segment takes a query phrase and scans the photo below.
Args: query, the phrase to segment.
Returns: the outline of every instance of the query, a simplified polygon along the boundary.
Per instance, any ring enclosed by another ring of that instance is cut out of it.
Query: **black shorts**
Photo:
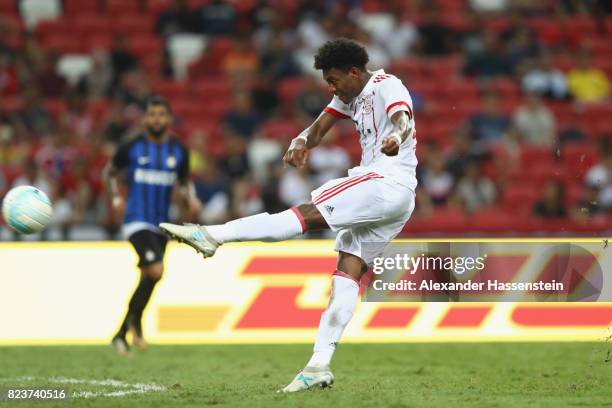
[[[164,256],[166,247],[168,240],[166,236],[149,230],[140,230],[130,235],[129,240],[135,249],[139,257],[138,267],[144,267],[162,261]]]

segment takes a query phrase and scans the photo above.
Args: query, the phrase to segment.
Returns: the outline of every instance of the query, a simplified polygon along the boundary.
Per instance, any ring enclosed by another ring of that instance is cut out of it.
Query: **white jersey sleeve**
[[[384,104],[386,114],[390,119],[397,111],[404,111],[408,114],[411,124],[413,124],[413,120],[412,101],[408,91],[399,78],[391,76],[381,81],[379,87],[379,92]]]
[[[351,117],[351,112],[349,106],[341,101],[338,97],[334,95],[333,99],[327,106],[323,111],[327,113],[340,119],[347,119]]]

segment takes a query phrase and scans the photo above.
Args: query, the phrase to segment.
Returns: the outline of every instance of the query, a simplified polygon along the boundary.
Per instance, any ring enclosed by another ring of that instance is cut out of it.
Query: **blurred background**
[[[326,40],[340,36],[356,39],[368,48],[371,69],[382,68],[402,79],[411,93],[416,117],[419,161],[417,207],[402,236],[606,235],[612,228],[612,105],[609,80],[612,74],[612,2],[601,0],[384,0],[235,0],[0,0],[0,198],[13,186],[31,184],[48,193],[54,203],[54,224],[42,235],[27,239],[58,240],[92,240],[117,239],[121,220],[111,217],[101,178],[102,169],[119,144],[138,134],[144,101],[154,93],[168,98],[175,114],[173,132],[190,147],[194,184],[204,207],[197,222],[216,223],[265,211],[272,213],[310,200],[310,191],[330,179],[340,177],[360,160],[360,148],[351,120],[336,127],[312,154],[308,169],[283,169],[280,159],[289,142],[320,113],[332,96],[312,66],[314,53]],[[15,235],[0,220],[0,240],[24,239]]]

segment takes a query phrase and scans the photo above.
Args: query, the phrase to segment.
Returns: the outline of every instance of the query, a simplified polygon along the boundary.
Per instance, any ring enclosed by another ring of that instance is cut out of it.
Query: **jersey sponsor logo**
[[[134,181],[138,183],[150,184],[155,185],[170,186],[174,184],[177,178],[176,172],[170,172],[161,170],[141,169],[136,169],[134,175]]]
[[[175,157],[173,156],[169,156],[166,161],[166,164],[168,168],[175,168],[177,164],[177,161]]]
[[[146,165],[151,162],[150,161],[149,157],[145,156],[142,156],[138,158],[138,164],[141,165]]]

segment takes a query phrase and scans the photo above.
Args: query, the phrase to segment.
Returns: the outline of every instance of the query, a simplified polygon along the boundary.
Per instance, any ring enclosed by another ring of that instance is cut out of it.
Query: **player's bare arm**
[[[196,215],[201,209],[202,205],[200,201],[197,197],[194,184],[191,180],[185,179],[187,180],[179,180],[178,185],[180,197],[188,211],[189,215],[192,216]]]
[[[392,131],[388,136],[383,139],[382,143],[381,152],[388,156],[396,156],[399,151],[400,145],[405,141],[412,131],[408,115],[405,111],[398,111],[390,118],[394,126]]]
[[[111,200],[112,209],[117,213],[121,213],[123,211],[124,203],[123,197],[121,195],[119,189],[119,183],[118,178],[119,174],[119,170],[114,167],[112,163],[108,163],[103,171],[103,178],[105,186]]]
[[[295,138],[292,141],[288,149],[283,158],[283,162],[294,167],[303,167],[306,163],[309,150],[317,146],[329,130],[338,120],[336,117],[325,112],[322,112],[312,125],[307,128]]]

